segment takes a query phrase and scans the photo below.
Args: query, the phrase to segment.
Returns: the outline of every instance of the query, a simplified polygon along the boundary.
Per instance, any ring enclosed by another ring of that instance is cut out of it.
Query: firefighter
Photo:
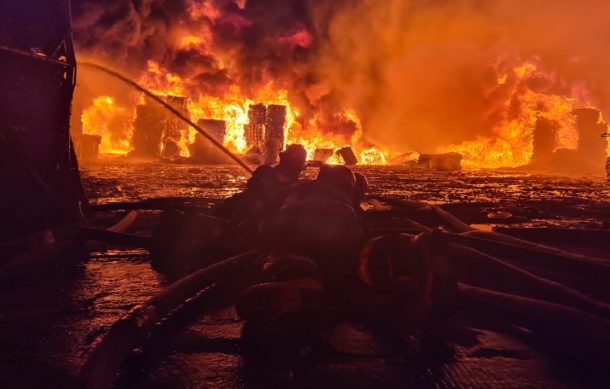
[[[233,220],[238,224],[247,220],[254,223],[253,229],[257,229],[256,223],[273,209],[277,208],[291,186],[298,182],[300,173],[304,170],[307,154],[303,146],[296,143],[288,146],[280,155],[280,162],[277,166],[263,165],[258,167],[246,184],[246,190],[235,195],[224,202],[217,212],[218,216]]]

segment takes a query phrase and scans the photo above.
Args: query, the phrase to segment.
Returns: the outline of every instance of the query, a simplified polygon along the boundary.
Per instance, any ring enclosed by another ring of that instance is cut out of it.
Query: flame
[[[124,108],[117,106],[114,98],[107,96],[99,96],[93,101],[91,106],[84,110],[81,117],[82,125],[84,134],[101,136],[100,152],[104,154],[126,154],[131,150],[131,146],[130,142],[133,131],[133,121],[134,113]]]
[[[373,147],[369,149],[365,150],[360,153],[360,163],[366,165],[386,165],[386,157],[384,152]]]
[[[187,96],[188,114],[195,123],[200,119],[213,119],[226,121],[226,133],[222,143],[234,152],[243,156],[247,151],[244,126],[249,123],[248,106],[261,103],[265,105],[278,104],[286,107],[285,144],[297,143],[303,145],[307,151],[308,159],[312,159],[316,149],[330,149],[335,151],[343,147],[352,146],[362,165],[383,165],[387,163],[389,152],[372,146],[363,140],[362,124],[356,112],[348,108],[340,108],[335,112],[317,111],[305,118],[290,102],[288,89],[276,86],[275,81],[268,81],[255,92],[245,91],[237,84],[230,85],[220,96],[199,95],[190,97],[188,85],[181,77],[168,71],[154,61],[149,61],[146,71],[141,74],[139,82],[155,93],[162,96]],[[572,110],[585,104],[584,92],[576,90],[569,96],[531,90],[527,85],[527,81],[534,77],[554,78],[553,73],[545,74],[536,62],[524,62],[511,70],[499,71],[495,88],[513,88],[500,107],[501,119],[493,129],[493,136],[481,137],[458,144],[440,147],[437,152],[457,152],[463,155],[462,166],[469,168],[493,168],[523,165],[530,162],[533,146],[533,132],[537,119],[544,118],[553,121],[557,129],[557,140],[556,149],[575,149],[579,141]],[[83,114],[85,133],[102,135],[101,152],[125,154],[131,149],[130,140],[133,130],[131,122],[134,118],[128,110],[117,106],[110,96],[99,96]],[[181,134],[178,144],[181,156],[189,157],[189,147],[198,135],[195,130],[190,128]],[[186,35],[181,38],[181,44],[186,47],[205,45],[200,37]],[[121,124],[127,131],[119,137],[111,127],[117,118],[131,124]],[[338,164],[344,161],[334,153],[326,163]]]
[[[317,148],[327,148],[335,150],[347,146],[354,146],[360,153],[360,164],[386,164],[385,153],[373,147],[366,148],[357,146],[362,137],[362,127],[357,115],[353,110],[346,109],[336,114],[334,119],[345,125],[353,126],[355,130],[350,140],[341,135],[321,133],[320,127],[324,125],[325,119],[320,111],[305,123],[301,121],[299,112],[289,101],[287,89],[278,87],[270,80],[253,94],[248,95],[237,85],[231,85],[222,96],[210,96],[204,95],[188,100],[188,110],[192,121],[196,123],[199,119],[213,119],[226,121],[226,133],[222,143],[232,151],[242,155],[247,152],[244,126],[249,123],[248,106],[260,103],[267,106],[273,104],[286,106],[286,120],[284,128],[285,144],[298,143],[304,145],[310,160]],[[142,74],[138,82],[158,95],[188,96],[185,82],[177,75],[167,71],[154,61],[149,61],[147,71]],[[189,157],[189,145],[193,143],[197,134],[191,127],[181,138],[178,144],[181,156]],[[183,44],[198,44],[198,40],[187,36],[183,38]],[[327,163],[343,163],[340,157],[333,155]]]
[[[533,132],[538,118],[545,118],[551,120],[557,124],[558,137],[556,149],[577,149],[578,137],[573,110],[586,103],[570,96],[564,96],[551,93],[535,92],[527,87],[526,82],[533,77],[544,77],[548,79],[554,78],[553,74],[545,74],[536,63],[526,62],[513,68],[511,72],[499,74],[496,88],[514,88],[511,98],[507,99],[501,108],[502,118],[499,124],[493,128],[494,137],[481,137],[455,145],[439,147],[438,152],[456,152],[463,155],[462,165],[469,168],[486,168],[513,167],[530,163],[533,149]],[[514,115],[514,108],[516,102],[519,106],[518,114]]]

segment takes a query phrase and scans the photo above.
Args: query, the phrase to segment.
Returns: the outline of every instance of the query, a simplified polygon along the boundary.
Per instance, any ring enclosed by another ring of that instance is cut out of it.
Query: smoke
[[[353,122],[337,117],[337,113],[352,111],[358,115],[366,139],[396,151],[418,150],[431,152],[441,147],[483,137],[503,137],[500,128],[534,107],[542,115],[552,108],[541,98],[525,98],[533,93],[542,96],[562,96],[573,99],[576,105],[593,105],[610,113],[610,53],[608,47],[610,3],[602,0],[533,0],[525,2],[502,0],[207,0],[75,0],[73,5],[74,35],[80,55],[98,58],[131,75],[139,76],[152,60],[184,80],[190,97],[205,95],[222,97],[231,86],[238,85],[245,94],[252,94],[272,80],[276,87],[288,89],[290,101],[307,119],[317,114],[321,121],[318,130],[349,138],[358,130]],[[187,36],[199,38],[192,42],[184,41]]]
[[[508,0],[480,1],[383,1],[364,0],[351,4],[336,12],[329,26],[318,64],[324,80],[359,112],[367,136],[384,144],[433,151],[440,145],[474,139],[478,136],[493,136],[497,127],[519,113],[522,95],[528,90],[544,94],[560,94],[577,99],[582,104],[594,104],[607,111],[608,105],[609,78],[604,70],[610,63],[606,40],[610,30],[606,15],[610,14],[610,3],[594,0],[575,2],[566,0],[517,2]],[[521,79],[513,70],[527,62],[534,63],[538,68]]]

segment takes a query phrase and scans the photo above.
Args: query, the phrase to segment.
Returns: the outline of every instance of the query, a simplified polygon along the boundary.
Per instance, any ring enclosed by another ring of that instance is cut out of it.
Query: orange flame
[[[558,141],[555,149],[576,149],[578,141],[578,134],[575,124],[575,118],[571,111],[586,102],[579,102],[574,98],[547,93],[535,92],[521,84],[529,78],[541,72],[535,63],[527,62],[514,68],[511,75],[505,73],[498,75],[497,88],[505,87],[508,79],[513,79],[516,86],[511,99],[507,99],[502,109],[503,117],[499,125],[493,128],[494,137],[481,137],[455,145],[440,147],[438,152],[456,152],[463,155],[462,165],[471,168],[486,168],[513,167],[529,163],[532,155],[533,147],[533,132],[537,119],[541,117],[554,121],[558,127]],[[509,117],[511,106],[517,100],[520,106],[519,115]]]
[[[319,130],[318,126],[322,119],[318,117],[311,118],[305,125],[299,121],[299,113],[289,102],[287,89],[277,88],[271,80],[257,91],[254,96],[247,97],[238,85],[232,85],[222,97],[202,96],[197,99],[188,99],[188,110],[192,121],[196,122],[201,119],[209,119],[224,120],[227,125],[223,144],[238,154],[244,154],[247,150],[244,126],[249,123],[248,112],[248,106],[260,103],[267,105],[276,104],[286,106],[287,111],[284,132],[286,144],[297,143],[302,144],[307,151],[310,159],[317,148],[327,148],[335,150],[345,146],[356,145],[362,136],[362,130],[360,122],[356,114],[349,109],[339,114],[343,119],[352,123],[356,127],[356,131],[350,140],[343,139],[339,136],[323,135]],[[177,75],[168,72],[153,61],[149,61],[147,70],[140,78],[140,83],[155,93],[161,95],[186,95],[185,82]],[[375,148],[356,148],[360,153],[360,163],[365,164],[386,164],[385,153]],[[195,129],[189,129],[188,133],[183,135],[179,143],[181,156],[189,157],[188,145],[193,143],[197,135]],[[332,163],[342,163],[341,158],[334,156],[327,162]],[[195,39],[184,37],[185,44],[196,43]]]
[[[108,96],[100,96],[93,100],[92,105],[83,111],[81,118],[84,134],[101,136],[100,152],[104,154],[127,154],[131,149],[131,138],[133,131],[133,121],[134,113],[122,107],[117,106],[114,99]]]

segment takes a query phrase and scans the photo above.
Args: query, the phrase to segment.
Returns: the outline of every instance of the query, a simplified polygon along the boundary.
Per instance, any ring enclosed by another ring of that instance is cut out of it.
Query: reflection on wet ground
[[[603,177],[580,178],[545,176],[513,171],[486,171],[440,172],[410,167],[387,166],[381,167],[363,166],[354,168],[367,176],[370,184],[370,194],[406,198],[438,204],[442,204],[470,223],[489,224],[500,223],[527,226],[563,226],[596,228],[605,227],[610,215],[610,186]],[[90,166],[84,169],[83,176],[86,189],[93,202],[135,201],[145,198],[176,196],[185,197],[225,198],[242,189],[247,177],[240,168],[231,166],[204,166],[157,164],[150,163],[137,165],[127,164]],[[513,216],[508,219],[499,221],[488,216],[499,211],[507,211]],[[315,177],[316,169],[310,168],[305,174],[309,177]]]
[[[0,373],[6,385],[18,387],[69,387],[92,341],[136,305],[143,302],[161,288],[164,280],[149,266],[147,251],[114,249],[101,253],[93,253],[88,262],[70,273],[43,275],[0,290]],[[488,215],[493,212],[504,211],[512,214],[509,222],[518,225],[549,226],[608,227],[610,188],[602,179],[580,179],[534,176],[516,172],[478,172],[444,173],[397,167],[358,167],[369,179],[372,194],[417,199],[446,205],[467,221],[486,225],[499,223]],[[387,386],[484,387],[566,387],[574,384],[557,372],[540,353],[514,339],[486,331],[474,331],[474,342],[456,346],[456,360],[426,369],[388,354],[383,345],[375,344],[352,328],[348,336],[332,341],[336,353],[324,354],[325,360],[308,360],[290,371],[277,366],[274,382],[290,381],[296,375],[307,374],[309,384],[319,386],[332,380],[338,385],[377,387],[383,383]],[[173,336],[170,342],[172,352],[163,351],[155,361],[148,361],[129,371],[120,382],[121,387],[241,387],[262,383],[261,372],[242,356],[240,345],[241,324],[232,309],[211,315],[205,315]],[[212,167],[158,164],[92,166],[83,170],[84,186],[93,202],[102,203],[171,196],[224,198],[243,188],[247,176],[235,167]],[[308,175],[313,176],[316,170],[310,169]]]

